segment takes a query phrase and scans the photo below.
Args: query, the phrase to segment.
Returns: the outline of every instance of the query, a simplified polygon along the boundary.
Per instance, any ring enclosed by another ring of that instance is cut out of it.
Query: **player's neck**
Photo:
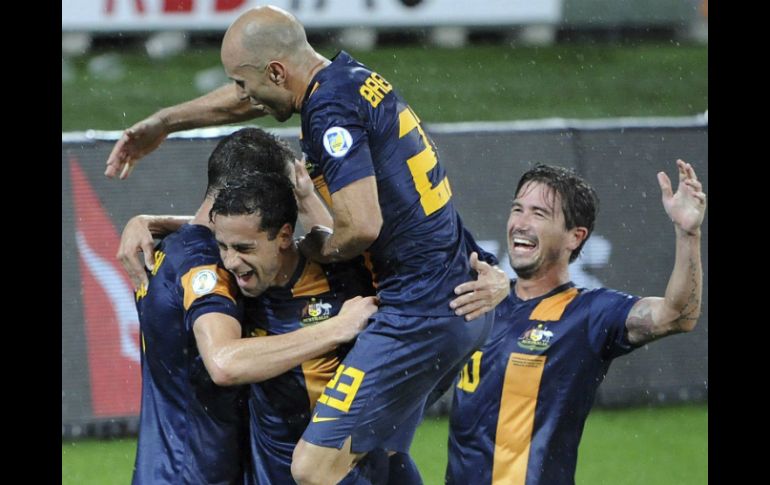
[[[294,96],[293,105],[296,112],[300,112],[308,88],[310,84],[317,72],[329,65],[331,61],[314,51],[304,61],[302,67],[299,71],[305,73],[303,77],[298,80],[298,84],[292,90]]]
[[[562,270],[554,269],[537,274],[527,278],[517,278],[514,288],[517,297],[525,301],[545,295],[556,288],[566,283],[570,280],[568,269],[566,267]]]
[[[281,265],[278,273],[274,281],[274,286],[285,286],[290,280],[296,271],[299,260],[299,251],[295,241],[288,249],[281,251]]]
[[[214,229],[213,225],[209,219],[209,213],[213,205],[213,199],[207,196],[195,214],[193,218],[190,223],[204,226],[208,228],[213,231]]]

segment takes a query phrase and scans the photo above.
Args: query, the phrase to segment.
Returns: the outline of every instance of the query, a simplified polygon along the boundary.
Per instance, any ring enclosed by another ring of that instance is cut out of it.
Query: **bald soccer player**
[[[225,86],[195,100],[164,109],[128,129],[110,154],[106,175],[126,177],[137,159],[155,149],[169,133],[185,129],[240,121],[269,114],[281,122],[300,112],[302,120],[301,146],[318,188],[332,206],[334,229],[314,228],[299,244],[304,255],[324,264],[343,261],[368,251],[376,278],[380,306],[318,400],[312,419],[294,453],[291,473],[299,483],[338,483],[364,453],[376,448],[406,453],[425,407],[446,388],[467,359],[484,342],[493,322],[492,308],[506,297],[510,288],[503,272],[487,263],[496,263],[493,257],[480,250],[462,222],[452,202],[451,184],[416,113],[385,78],[342,52],[329,61],[309,46],[302,25],[287,12],[270,6],[248,10],[230,26],[223,41],[221,55],[225,70],[236,86]]]

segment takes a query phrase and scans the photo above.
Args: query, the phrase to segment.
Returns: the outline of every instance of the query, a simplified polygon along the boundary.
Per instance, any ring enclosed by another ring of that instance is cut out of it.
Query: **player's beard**
[[[553,248],[544,253],[541,252],[532,259],[528,261],[516,263],[509,253],[509,259],[511,266],[514,270],[518,278],[523,279],[530,279],[534,277],[544,269],[554,265],[558,262],[560,252],[557,248]]]

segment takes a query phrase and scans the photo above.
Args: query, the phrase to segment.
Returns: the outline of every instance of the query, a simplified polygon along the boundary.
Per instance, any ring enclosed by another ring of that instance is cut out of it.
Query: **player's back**
[[[383,77],[341,52],[332,63],[317,74],[311,83],[302,110],[302,147],[307,159],[312,163],[311,172],[315,179],[322,174],[331,194],[353,182],[368,176],[376,177],[377,192],[383,223],[379,236],[369,249],[377,278],[382,311],[436,316],[453,314],[448,305],[454,286],[469,279],[467,256],[464,251],[463,226],[451,200],[452,193],[448,177],[438,159],[436,148],[425,132],[416,114]]]
[[[240,314],[234,298],[237,293],[228,274],[219,264],[218,250],[212,233],[208,228],[198,225],[185,225],[180,230],[164,239],[155,250],[155,267],[149,278],[147,290],[138,292],[137,310],[139,314],[142,345],[142,400],[139,438],[133,484],[241,483],[243,462],[246,450],[247,426],[245,419],[245,390],[243,386],[221,387],[213,383],[199,355],[192,328],[196,318],[208,312],[219,312],[239,318]]]

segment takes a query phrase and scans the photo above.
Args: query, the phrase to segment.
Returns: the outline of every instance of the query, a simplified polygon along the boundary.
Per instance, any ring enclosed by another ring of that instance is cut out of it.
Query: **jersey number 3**
[[[434,187],[427,174],[437,165],[438,161],[432,146],[420,125],[420,120],[408,105],[404,110],[399,113],[399,140],[416,129],[423,141],[424,149],[416,155],[408,159],[407,162],[415,184],[415,188],[420,197],[421,204],[426,215],[430,215],[444,206],[450,199],[452,194],[448,179],[446,176]]]

